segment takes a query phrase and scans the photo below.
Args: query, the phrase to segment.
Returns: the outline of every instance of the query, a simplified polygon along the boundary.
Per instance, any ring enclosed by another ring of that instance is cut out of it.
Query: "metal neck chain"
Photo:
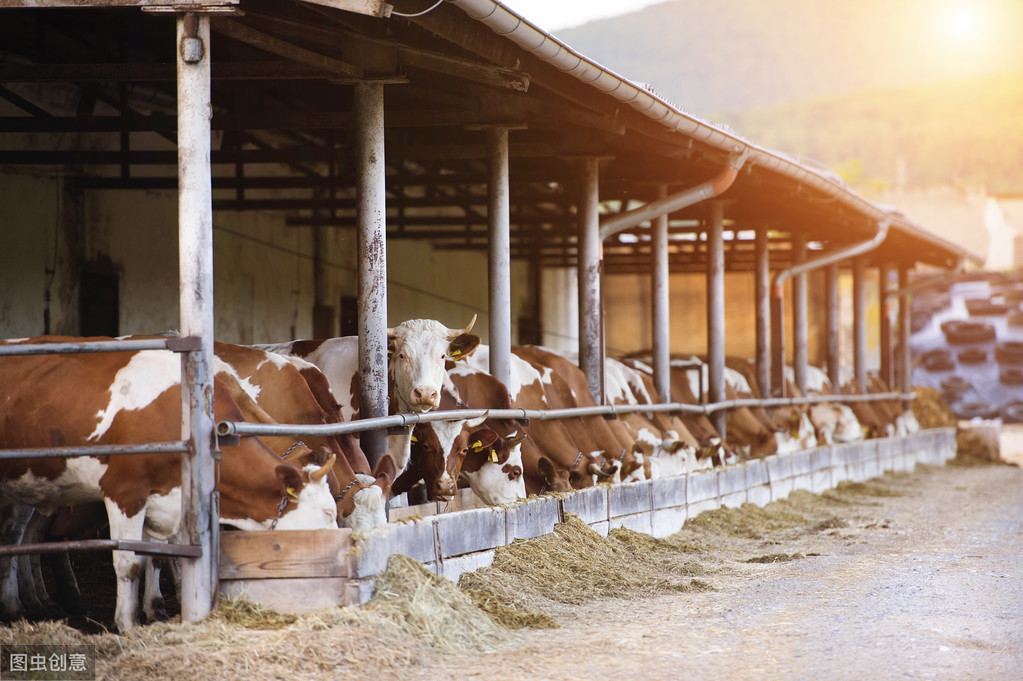
[[[350,489],[350,488],[360,481],[356,480],[358,479],[354,479],[335,497],[335,501],[340,502],[344,497]]]
[[[582,458],[583,454],[581,451],[578,454],[576,459],[572,465],[569,469],[570,470],[574,469],[578,464]]]
[[[275,529],[289,501],[287,494],[285,494],[282,498],[280,502],[277,506],[277,514],[273,521],[272,521],[269,529],[272,531]]]
[[[287,449],[282,455],[282,459],[286,460],[289,455],[299,446],[308,447],[302,440],[298,440]]]

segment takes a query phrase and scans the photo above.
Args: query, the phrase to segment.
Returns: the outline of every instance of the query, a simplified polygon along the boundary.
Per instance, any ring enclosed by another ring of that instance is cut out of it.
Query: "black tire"
[[[988,355],[987,351],[979,348],[968,348],[957,353],[958,362],[965,364],[978,364],[987,363]]]
[[[993,325],[981,322],[971,322],[958,320],[942,323],[942,328],[945,334],[946,340],[949,344],[969,344],[991,342],[996,340],[996,332]]]
[[[1019,402],[1014,402],[1003,407],[1002,412],[1002,417],[1004,421],[1011,423],[1023,423],[1023,403]]]
[[[990,419],[997,418],[1000,414],[1000,410],[998,406],[987,402],[977,402],[971,401],[954,404],[950,408],[954,415],[958,418],[968,420],[975,418]]]
[[[1023,326],[1023,312],[1012,312],[1007,317],[1007,322],[1009,326],[1018,327]]]
[[[1019,341],[1006,341],[999,344],[995,349],[995,358],[998,363],[1003,364],[1023,364],[1023,342]]]
[[[943,393],[951,395],[956,395],[965,392],[971,388],[971,383],[966,379],[960,376],[949,376],[941,380],[940,385]]]
[[[1023,385],[1023,368],[1010,367],[1001,370],[999,374],[999,381],[1003,384],[1016,386]]]
[[[1003,315],[1010,311],[1014,307],[1002,302],[994,302],[990,300],[965,300],[968,313],[971,317],[975,316],[996,315]]]

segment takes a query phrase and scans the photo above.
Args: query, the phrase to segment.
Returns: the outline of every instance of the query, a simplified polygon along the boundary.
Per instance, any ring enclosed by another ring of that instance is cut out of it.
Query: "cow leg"
[[[163,560],[148,555],[145,559],[145,577],[143,587],[142,610],[146,624],[168,619],[165,603],[160,584],[161,571]],[[165,543],[165,540],[160,539],[147,535],[145,540]]]
[[[89,615],[89,609],[81,593],[70,559],[70,555],[67,551],[55,554],[48,554],[41,557],[46,563],[54,577],[55,591],[55,599],[59,607],[63,609],[66,614],[73,615]]]
[[[0,558],[0,614],[0,620],[10,622],[24,617],[24,609],[19,596],[18,566],[19,567],[18,555]],[[4,545],[12,545],[21,544],[25,529],[33,509],[30,507],[10,502],[3,509],[3,519],[0,523],[0,542]]]
[[[56,604],[50,596],[43,575],[41,557],[38,553],[26,556],[35,590],[36,599],[41,607],[40,619],[54,620],[63,618],[65,614],[62,608]],[[47,531],[53,520],[53,516],[37,510],[32,516],[26,529],[24,543],[40,543],[45,541]]]
[[[122,634],[134,627],[137,621],[139,579],[143,577],[146,567],[145,558],[130,551],[118,551],[113,552],[113,564],[116,576],[117,594],[114,621],[116,627]],[[109,521],[111,539],[142,540],[146,513],[144,508],[133,516],[126,516],[112,500],[104,499]]]

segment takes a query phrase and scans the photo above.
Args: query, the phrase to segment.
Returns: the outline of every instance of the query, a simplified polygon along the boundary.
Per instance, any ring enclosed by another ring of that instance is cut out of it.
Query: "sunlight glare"
[[[944,21],[947,34],[956,41],[963,42],[969,42],[975,40],[981,34],[982,24],[980,12],[976,5],[968,2],[960,2],[947,8],[945,12]]]

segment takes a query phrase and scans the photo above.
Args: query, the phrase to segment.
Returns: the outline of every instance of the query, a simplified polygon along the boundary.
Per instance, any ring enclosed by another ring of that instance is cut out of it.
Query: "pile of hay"
[[[566,521],[555,526],[554,533],[527,541],[519,541],[497,549],[492,566],[461,575],[459,587],[470,595],[478,606],[509,627],[529,626],[535,628],[556,626],[549,613],[560,611],[559,605],[574,605],[601,598],[623,597],[641,594],[706,590],[709,586],[693,577],[705,574],[707,570],[690,555],[700,550],[689,542],[677,537],[659,539],[624,529],[613,530],[605,538],[574,516],[568,514]]]
[[[957,429],[956,442],[956,457],[953,463],[957,465],[967,465],[979,463],[996,463],[1003,464],[1007,462],[1001,458],[997,442],[993,442],[991,438],[968,427]]]
[[[925,387],[914,387],[916,397],[912,402],[913,413],[922,429],[949,427],[956,427],[957,419],[952,413],[940,392],[936,389]]]

